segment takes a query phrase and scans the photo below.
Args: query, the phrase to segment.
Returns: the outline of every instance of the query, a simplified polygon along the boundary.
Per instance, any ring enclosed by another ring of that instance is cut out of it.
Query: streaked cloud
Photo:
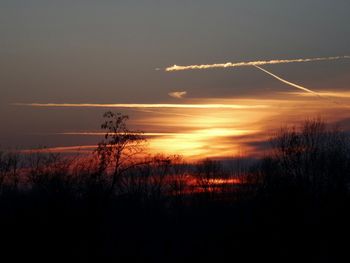
[[[193,131],[185,133],[173,132],[155,132],[141,133],[145,136],[192,136],[203,135],[224,136],[233,136],[245,134],[251,132],[250,130],[245,130],[221,128],[212,128],[210,129],[206,129]],[[56,135],[66,135],[97,136],[102,136],[106,134],[102,132],[64,132],[62,133],[56,133]]]
[[[103,136],[106,134],[102,132],[63,132],[61,133],[55,133],[55,135],[72,135],[89,136]],[[149,132],[147,133],[142,133],[142,135],[147,136],[172,136],[181,134],[182,133],[178,133],[172,132],[174,133],[168,132]]]
[[[192,109],[248,109],[267,108],[269,105],[258,105],[224,104],[104,104],[82,103],[14,103],[11,105],[18,106],[43,107],[80,107],[103,108],[171,108]]]
[[[236,138],[256,132],[257,131],[234,129],[236,128],[207,128],[205,129],[198,129],[187,132],[168,132],[144,133],[145,136],[149,136],[148,144],[149,153],[154,153],[179,154],[184,156],[188,159],[196,159],[201,158],[204,156],[219,157],[223,155],[230,155],[234,149],[238,147],[238,139],[236,143],[230,138]],[[54,153],[91,153],[96,147],[96,145],[81,145],[79,146],[67,146],[25,150],[20,152],[27,153],[40,152],[45,153],[49,152]],[[105,133],[97,132],[66,132],[64,133],[57,133],[57,135],[88,136],[101,136]],[[213,140],[215,140],[215,144],[212,144]]]
[[[169,96],[174,98],[181,99],[185,97],[187,93],[186,91],[176,91],[168,93]]]
[[[34,153],[49,153],[47,152],[54,153],[92,153],[93,150],[95,150],[97,146],[95,145],[80,145],[78,146],[67,146],[51,147],[47,148],[31,149],[22,150],[19,152],[25,153],[29,153],[27,154]]]
[[[230,62],[214,64],[191,65],[185,66],[174,65],[166,68],[165,71],[169,72],[174,71],[194,70],[197,69],[201,70],[205,69],[222,68],[245,67],[250,66],[258,66],[278,64],[295,63],[315,62],[318,61],[326,61],[344,59],[349,59],[350,57],[350,56],[335,56],[331,57],[308,58],[306,58],[292,59],[286,60],[262,60],[246,62]]]
[[[238,155],[251,156],[263,155],[269,137],[283,125],[297,125],[300,121],[318,116],[332,123],[339,123],[350,115],[350,109],[333,103],[328,100],[315,99],[313,94],[300,89],[294,89],[289,92],[266,93],[258,97],[251,96],[231,98],[191,99],[191,104],[174,104],[180,106],[173,108],[169,108],[165,111],[159,105],[148,114],[148,109],[142,108],[151,104],[144,104],[133,113],[129,123],[131,129],[142,130],[147,138],[149,153],[182,154],[187,160],[196,160],[207,157],[215,157],[220,158]],[[72,153],[88,153],[93,150],[103,132],[94,130],[98,127],[94,126],[89,130],[76,131],[77,125],[70,129],[66,127],[64,131],[42,134],[46,136],[52,136],[52,141],[57,141],[57,147],[42,149],[38,151]],[[332,95],[345,103],[350,103],[350,92],[341,90],[320,92],[321,96]],[[212,105],[229,105],[228,107],[216,108]],[[73,144],[80,144],[84,146],[70,146]],[[241,107],[231,107],[237,104]],[[264,107],[257,107],[257,105],[264,105]],[[45,105],[40,109],[45,110]],[[162,114],[166,111],[170,114]],[[192,105],[197,105],[193,109]],[[207,105],[211,105],[208,109]]]
[[[350,91],[326,91],[322,90],[324,91],[318,91],[317,93],[322,96],[327,97],[333,97],[339,99],[345,99],[350,98]],[[302,92],[287,92],[284,94],[295,95],[302,96],[306,96],[308,97],[313,95],[308,93]]]

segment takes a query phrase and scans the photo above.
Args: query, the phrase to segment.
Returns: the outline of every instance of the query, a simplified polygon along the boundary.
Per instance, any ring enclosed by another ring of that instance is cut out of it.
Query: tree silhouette
[[[272,153],[263,163],[263,169],[266,176],[265,182],[269,187],[278,188],[282,186],[296,187],[303,191],[307,191],[313,194],[319,195],[328,192],[335,192],[346,191],[346,187],[349,180],[349,176],[350,168],[349,164],[350,156],[350,146],[348,136],[336,127],[329,127],[320,119],[304,121],[300,129],[293,127],[282,128],[271,140],[272,144]]]
[[[14,190],[18,187],[19,181],[19,172],[20,162],[19,155],[15,153],[7,152],[9,153],[1,152],[0,153],[0,194],[4,189],[6,187],[13,190]]]
[[[110,175],[110,182],[109,193],[112,194],[115,190],[116,185],[120,182],[121,176],[128,170],[140,164],[142,162],[136,157],[144,151],[145,136],[139,131],[133,131],[128,129],[126,123],[128,116],[120,113],[114,113],[110,111],[103,114],[105,121],[100,128],[106,131],[104,138],[98,145],[96,150],[99,162],[99,175]]]
[[[198,163],[196,166],[196,178],[198,186],[199,186],[205,191],[203,192],[212,193],[215,189],[215,179],[216,179],[220,178],[223,174],[223,168],[220,162],[212,159],[206,158]]]

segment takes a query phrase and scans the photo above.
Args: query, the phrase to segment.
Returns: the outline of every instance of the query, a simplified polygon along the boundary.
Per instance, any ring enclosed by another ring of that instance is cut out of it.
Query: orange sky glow
[[[309,93],[297,92],[281,92],[268,97],[250,98],[202,99],[181,99],[182,104],[157,104],[123,104],[123,108],[131,109],[129,126],[141,128],[147,138],[147,148],[150,153],[179,154],[190,160],[196,160],[207,157],[222,158],[237,156],[258,156],[264,154],[264,148],[259,146],[268,140],[281,126],[292,125],[309,118],[319,117],[330,122],[339,122],[350,113],[350,92],[338,91],[324,91],[318,93],[323,97],[321,98]],[[81,152],[90,151],[95,147],[92,145],[57,147],[46,149],[46,151],[65,152]],[[66,136],[89,136],[101,138],[103,134],[99,130],[82,131],[70,130],[72,131],[59,132],[55,135]],[[90,104],[29,104],[26,106],[35,107],[89,107]],[[150,108],[149,112],[138,111],[139,108]],[[109,108],[110,104],[97,104],[101,107]],[[327,100],[322,99],[325,96]]]

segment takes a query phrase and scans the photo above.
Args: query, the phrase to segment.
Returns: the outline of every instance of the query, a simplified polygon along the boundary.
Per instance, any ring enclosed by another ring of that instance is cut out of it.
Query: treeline
[[[28,195],[34,193],[45,196],[54,196],[58,198],[65,196],[76,199],[88,199],[105,200],[119,198],[146,201],[181,199],[189,201],[195,195],[214,198],[218,198],[222,195],[232,193],[232,201],[236,201],[233,196],[244,195],[243,188],[256,187],[257,182],[253,178],[252,162],[243,158],[238,158],[227,161],[225,164],[218,160],[206,159],[193,163],[188,163],[180,156],[165,156],[161,155],[139,158],[127,163],[122,172],[114,176],[110,167],[101,172],[99,160],[95,155],[90,156],[82,155],[73,156],[40,151],[26,154],[11,152],[0,152],[0,196],[23,194]]]
[[[301,259],[313,262],[335,262],[345,255],[347,242],[341,241],[350,234],[349,192],[350,178],[350,143],[348,134],[319,120],[306,121],[299,127],[283,127],[272,136],[264,158],[254,161],[241,158],[224,162],[208,159],[193,163],[188,163],[178,156],[145,156],[143,146],[144,138],[141,133],[128,130],[125,122],[127,117],[119,114],[105,113],[106,121],[101,126],[107,133],[92,156],[67,156],[58,154],[37,152],[30,154],[4,152],[0,154],[0,223],[3,227],[0,250],[16,257],[19,249],[34,257],[49,251],[51,257],[67,256],[86,261],[90,259],[103,260],[163,262],[197,261],[255,260],[264,258],[281,262],[294,262]]]
[[[316,198],[328,194],[347,194],[350,183],[350,138],[348,134],[319,120],[304,121],[300,128],[292,127],[283,128],[274,134],[270,140],[270,148],[266,150],[265,156],[259,160],[252,160],[243,157],[239,157],[223,161],[211,159],[206,159],[193,163],[186,162],[181,156],[170,156],[158,155],[145,157],[142,147],[138,140],[145,140],[140,134],[123,130],[127,134],[122,134],[118,131],[106,134],[106,138],[113,137],[111,141],[102,141],[92,155],[66,155],[41,151],[23,154],[19,152],[0,152],[0,195],[18,192],[29,193],[34,191],[49,195],[69,195],[79,198],[95,197],[100,198],[124,197],[147,199],[152,200],[173,197],[187,197],[193,194],[209,194],[213,197],[217,194],[232,193],[250,198],[262,193],[271,194],[289,191],[304,193]]]

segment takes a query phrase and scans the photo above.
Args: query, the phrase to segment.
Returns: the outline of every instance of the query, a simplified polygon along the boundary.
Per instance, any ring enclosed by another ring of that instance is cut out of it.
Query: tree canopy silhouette
[[[270,187],[281,187],[282,185],[290,187],[294,186],[317,195],[328,192],[345,192],[349,181],[350,167],[349,163],[350,157],[350,148],[349,137],[337,127],[330,127],[326,123],[319,119],[305,121],[298,130],[296,127],[289,127],[283,128],[271,139],[272,153],[263,162],[263,173],[265,174],[266,184]]]
[[[126,171],[140,164],[141,163],[138,155],[144,152],[144,144],[146,140],[141,131],[133,131],[128,128],[126,124],[129,116],[116,113],[109,111],[103,114],[105,120],[100,127],[106,132],[104,138],[98,145],[96,150],[99,162],[99,175],[110,175],[110,192],[113,192],[121,177]]]

